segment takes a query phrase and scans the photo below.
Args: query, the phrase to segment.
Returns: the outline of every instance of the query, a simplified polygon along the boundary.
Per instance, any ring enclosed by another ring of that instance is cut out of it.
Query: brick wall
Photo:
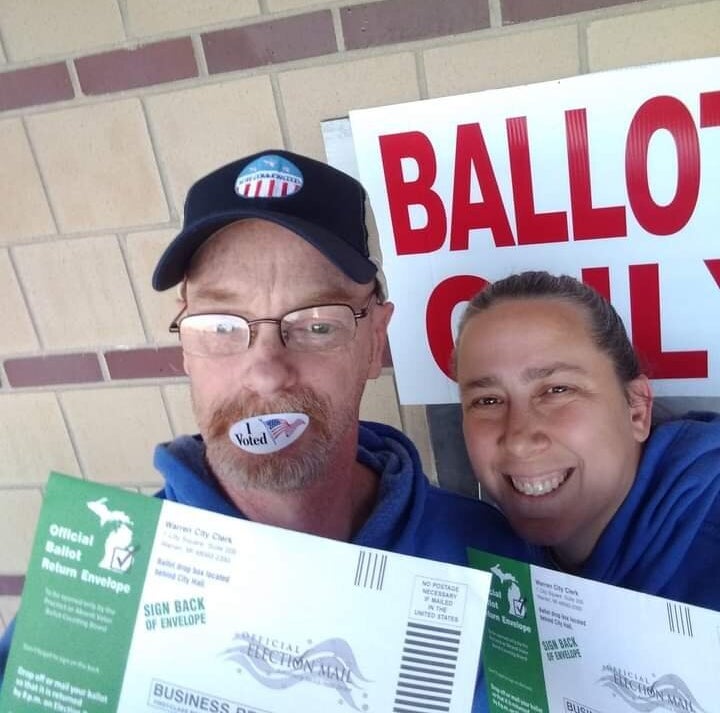
[[[178,226],[184,193],[194,178],[226,161],[263,148],[284,147],[324,158],[320,122],[357,108],[530,82],[643,63],[720,54],[720,2],[577,0],[384,0],[370,3],[335,0],[0,0],[0,302],[4,321],[0,341],[0,627],[15,612],[46,476],[51,469],[150,492],[160,483],[150,464],[153,444],[194,428],[178,347],[166,328],[175,311],[175,295],[153,293],[148,282],[157,257]],[[433,467],[423,411],[398,408],[390,367],[365,395],[363,415],[403,426],[419,444],[430,471]]]

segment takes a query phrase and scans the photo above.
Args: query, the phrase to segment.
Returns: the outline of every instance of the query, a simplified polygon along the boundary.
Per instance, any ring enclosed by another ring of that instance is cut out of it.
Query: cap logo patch
[[[303,176],[300,170],[289,160],[275,154],[268,154],[255,159],[242,170],[235,181],[235,191],[238,196],[245,198],[279,198],[289,196],[299,191],[303,185]]]

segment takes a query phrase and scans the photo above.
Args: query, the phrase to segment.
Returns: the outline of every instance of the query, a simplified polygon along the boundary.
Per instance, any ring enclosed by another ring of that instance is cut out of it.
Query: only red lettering
[[[664,352],[661,343],[661,320],[659,278],[659,268],[657,264],[629,265],[631,315],[633,343],[649,378],[708,378],[708,361],[707,350]]]
[[[469,275],[459,275],[447,279],[438,284],[429,297],[426,313],[426,327],[429,345],[433,357],[437,365],[446,376],[453,378],[451,361],[453,352],[452,315],[454,309],[461,302],[469,300],[489,283],[485,280],[477,276]]]
[[[609,269],[606,267],[597,267],[593,268],[583,268],[581,272],[581,279],[583,283],[591,287],[607,300],[611,301],[611,296],[609,274]]]
[[[683,378],[708,378],[708,356],[706,350],[686,351],[663,351],[662,346],[659,277],[659,266],[655,264],[629,265],[629,278],[632,330],[628,330],[646,374],[652,379]],[[489,283],[486,279],[472,275],[459,275],[444,280],[435,287],[429,298],[426,313],[426,328],[430,350],[436,364],[447,377],[453,378],[451,361],[453,348],[452,314],[458,304],[469,300]],[[606,266],[582,269],[582,281],[593,288],[607,299],[611,298],[609,270]],[[720,288],[720,260],[705,260],[709,271]]]

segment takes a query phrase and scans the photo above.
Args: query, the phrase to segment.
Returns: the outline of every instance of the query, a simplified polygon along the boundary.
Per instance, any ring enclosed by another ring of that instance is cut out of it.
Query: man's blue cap
[[[284,150],[268,150],[227,164],[198,180],[190,189],[186,197],[182,230],[170,244],[160,258],[152,278],[153,287],[160,292],[181,282],[196,251],[218,230],[238,220],[252,218],[267,220],[287,228],[311,244],[353,281],[363,284],[370,282],[376,277],[377,267],[369,252],[365,210],[366,193],[360,183],[348,175],[322,162]]]

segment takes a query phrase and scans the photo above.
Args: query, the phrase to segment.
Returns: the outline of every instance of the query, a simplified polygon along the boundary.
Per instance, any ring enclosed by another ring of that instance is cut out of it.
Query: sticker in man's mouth
[[[228,435],[233,444],[247,452],[255,454],[264,454],[276,452],[294,443],[305,431],[309,422],[309,417],[303,413],[278,413],[251,417],[243,419],[235,423],[230,427]]]

